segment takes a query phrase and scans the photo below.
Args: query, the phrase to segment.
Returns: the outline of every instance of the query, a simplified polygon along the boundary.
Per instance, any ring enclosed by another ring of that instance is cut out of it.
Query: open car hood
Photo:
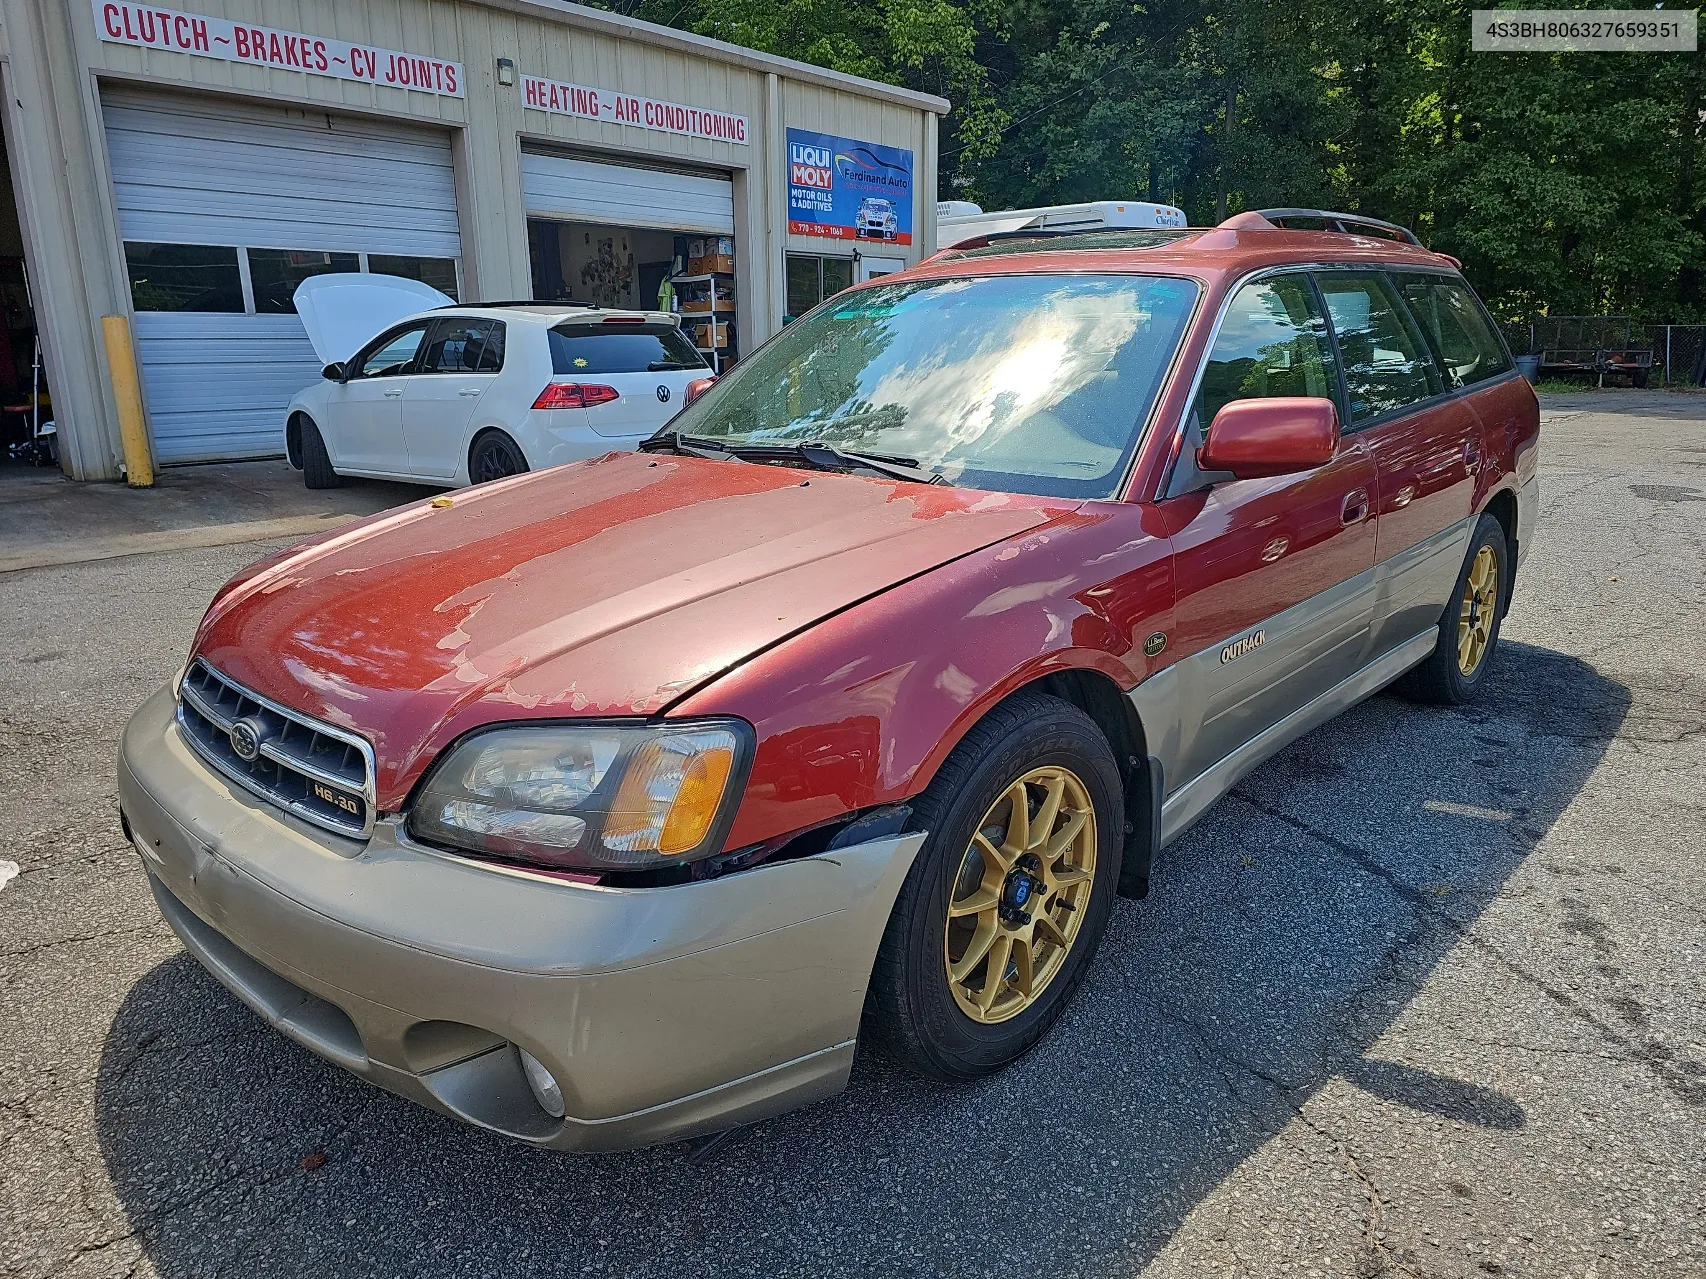
[[[1072,502],[692,457],[614,454],[457,493],[443,508],[425,501],[328,534],[257,566],[222,590],[203,623],[195,651],[227,675],[275,701],[364,735],[375,745],[380,808],[394,811],[437,750],[472,727],[509,719],[654,715],[752,655],[852,604],[953,559],[1029,530],[1078,507]]]
[[[387,327],[413,314],[455,304],[454,300],[426,283],[395,276],[367,273],[330,273],[309,277],[298,286],[294,294],[295,307],[321,364],[346,361],[365,343]]]

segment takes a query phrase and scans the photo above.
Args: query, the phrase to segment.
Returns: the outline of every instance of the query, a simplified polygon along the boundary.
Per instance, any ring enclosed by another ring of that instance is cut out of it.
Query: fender
[[[736,715],[753,723],[759,740],[750,779],[726,847],[733,849],[779,838],[873,805],[904,801],[924,788],[959,741],[994,705],[1022,686],[1065,671],[1094,671],[1126,692],[1176,656],[1163,647],[1146,654],[1145,639],[1170,629],[1174,595],[1171,545],[1156,509],[1142,503],[1092,502],[1048,526],[961,558],[876,596],[766,651],[669,708],[669,715]]]

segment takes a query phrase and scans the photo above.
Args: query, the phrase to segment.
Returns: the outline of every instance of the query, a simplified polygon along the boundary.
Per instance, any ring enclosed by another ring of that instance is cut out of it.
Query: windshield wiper
[[[920,460],[900,455],[872,453],[843,450],[822,442],[812,441],[796,444],[742,443],[684,434],[678,430],[649,438],[638,446],[639,450],[651,452],[667,448],[679,454],[717,460],[733,459],[757,462],[798,459],[817,469],[838,472],[870,471],[887,477],[927,484],[949,485],[946,475],[924,472]]]
[[[667,448],[679,454],[715,460],[726,460],[739,457],[721,441],[713,438],[687,435],[677,430],[669,433],[648,438],[637,446],[638,451],[654,452]]]
[[[893,478],[929,484],[948,484],[946,476],[924,472],[920,460],[900,455],[871,453],[843,450],[819,441],[809,441],[793,447],[792,451],[803,460],[822,469],[831,470],[867,469]]]

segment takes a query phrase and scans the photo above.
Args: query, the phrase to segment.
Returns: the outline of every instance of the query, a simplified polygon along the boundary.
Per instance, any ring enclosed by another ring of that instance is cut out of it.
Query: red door
[[[1172,794],[1354,672],[1364,659],[1373,602],[1375,468],[1367,446],[1353,435],[1344,439],[1333,462],[1312,472],[1246,481],[1198,471],[1193,456],[1212,414],[1229,400],[1263,396],[1337,396],[1337,376],[1318,297],[1305,274],[1274,275],[1243,286],[1229,304],[1203,374],[1185,448],[1161,504],[1173,539],[1177,590],[1173,643],[1177,645],[1181,741],[1167,781]]]
[[[1404,295],[1413,292],[1418,304],[1427,302],[1427,278],[1370,271],[1323,272],[1318,277],[1342,352],[1354,423],[1359,414],[1369,423],[1359,431],[1377,467],[1376,555],[1379,566],[1371,656],[1377,656],[1435,627],[1453,589],[1471,534],[1476,470],[1481,462],[1481,423],[1468,396],[1452,393],[1435,361],[1433,346]]]

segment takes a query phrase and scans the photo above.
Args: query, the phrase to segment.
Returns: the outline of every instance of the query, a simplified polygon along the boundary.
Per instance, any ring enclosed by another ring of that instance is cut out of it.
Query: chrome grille
[[[309,718],[255,694],[197,658],[179,684],[177,719],[187,741],[204,761],[237,784],[308,821],[341,834],[364,838],[371,834],[374,817],[374,764],[371,746],[359,736]]]

